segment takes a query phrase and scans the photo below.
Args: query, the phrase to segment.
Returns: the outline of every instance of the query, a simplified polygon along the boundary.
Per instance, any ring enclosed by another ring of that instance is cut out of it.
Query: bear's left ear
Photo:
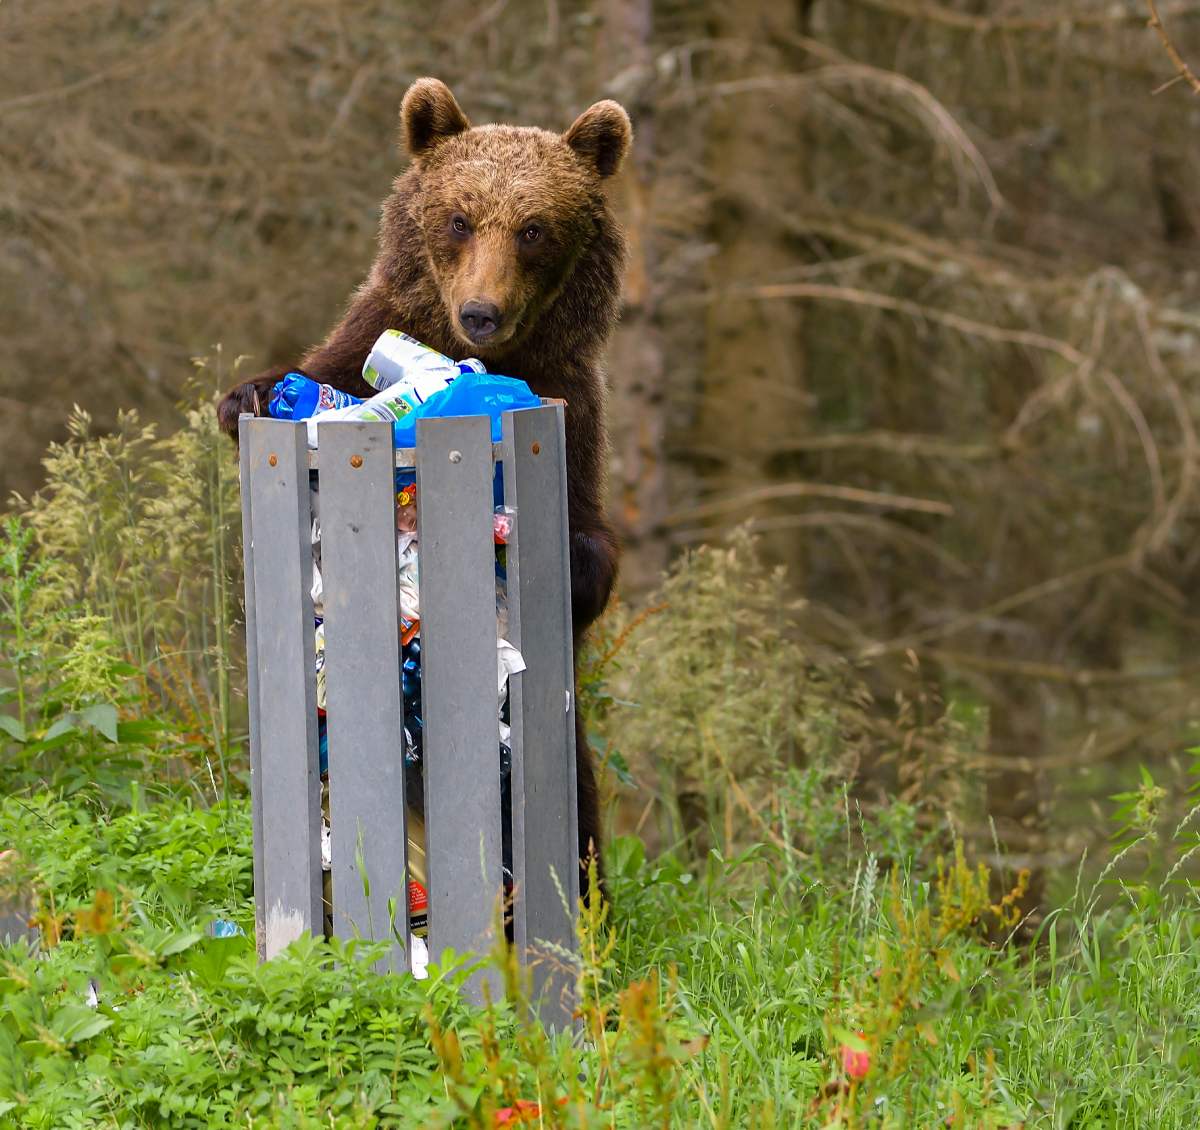
[[[408,89],[402,101],[401,120],[405,144],[409,153],[417,158],[427,155],[442,141],[470,128],[470,124],[448,87],[438,79],[425,77],[416,80]]]
[[[602,177],[609,177],[617,171],[632,142],[632,128],[628,115],[622,106],[610,99],[596,103],[579,116],[562,137],[567,145]]]

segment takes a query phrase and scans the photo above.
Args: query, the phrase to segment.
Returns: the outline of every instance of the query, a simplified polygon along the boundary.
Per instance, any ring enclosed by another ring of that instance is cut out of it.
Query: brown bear
[[[576,644],[607,603],[616,576],[617,542],[602,505],[607,452],[602,351],[617,316],[625,240],[606,203],[602,182],[618,170],[633,136],[627,112],[613,100],[595,103],[562,135],[535,128],[498,125],[471,126],[449,89],[437,79],[421,78],[406,91],[401,108],[402,138],[413,161],[383,205],[378,252],[370,273],[327,338],[303,356],[298,369],[314,379],[361,397],[374,393],[361,377],[364,360],[381,331],[397,328],[455,359],[480,358],[491,371],[524,379],[537,395],[565,399],[572,603]],[[580,859],[600,850],[599,806],[594,771],[578,710],[576,726]],[[280,366],[230,390],[218,407],[221,428],[236,438],[239,413],[263,411],[273,385],[289,368]]]

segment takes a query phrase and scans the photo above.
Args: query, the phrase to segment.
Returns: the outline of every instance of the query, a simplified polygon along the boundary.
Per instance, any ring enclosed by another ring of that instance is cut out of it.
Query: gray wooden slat
[[[325,672],[329,759],[329,783],[334,933],[340,938],[361,937],[394,942],[390,958],[377,963],[377,970],[408,971],[407,856],[403,752],[403,714],[392,426],[388,422],[344,422],[322,424],[319,431],[322,465],[320,476],[322,573],[324,585]]]
[[[575,973],[560,951],[575,952],[579,882],[574,735],[573,666],[563,410],[558,406],[505,413],[503,466],[506,504],[516,506],[516,523],[507,551],[509,637],[522,653],[527,670],[511,677],[513,856],[515,884],[514,939],[521,961],[531,967],[534,1000],[545,1025],[562,1030],[569,1024],[574,1008]]]
[[[243,489],[249,486],[254,610],[255,662],[258,678],[258,771],[261,802],[262,882],[255,899],[264,920],[264,955],[268,960],[297,937],[322,930],[320,843],[320,791],[315,710],[314,633],[311,594],[311,518],[304,424],[259,418],[243,424]]]
[[[248,738],[250,751],[253,840],[253,885],[255,893],[255,943],[259,960],[265,960],[265,914],[259,894],[264,890],[262,789],[261,756],[258,727],[258,672],[253,562],[253,529],[250,482],[248,424],[256,417],[245,412],[239,419],[240,489],[242,515],[242,536],[245,600],[245,623],[247,670]]]
[[[446,947],[486,955],[496,941],[492,923],[502,881],[496,676],[496,622],[492,514],[492,449],[486,417],[422,419],[417,424],[418,529],[420,533],[422,670],[430,957],[435,961]],[[486,970],[475,974],[468,986],[470,995],[480,1000]]]
[[[30,924],[30,918],[33,910],[30,899],[17,896],[0,899],[0,945],[36,944],[40,937],[39,928]]]

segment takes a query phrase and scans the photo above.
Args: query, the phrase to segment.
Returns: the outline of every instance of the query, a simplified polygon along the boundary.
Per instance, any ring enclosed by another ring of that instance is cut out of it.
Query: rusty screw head
[[[540,454],[541,447],[540,443],[535,441],[531,447],[532,454],[536,455]]]
[[[271,453],[268,458],[268,464],[273,467],[277,465],[278,461],[277,455],[275,453]]]
[[[363,463],[363,459],[361,455],[356,454],[351,456],[349,461],[351,466],[356,469],[361,467]]]

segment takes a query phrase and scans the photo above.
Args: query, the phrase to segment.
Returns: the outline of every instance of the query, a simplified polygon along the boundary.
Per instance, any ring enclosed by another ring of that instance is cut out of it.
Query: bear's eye
[[[451,227],[456,234],[463,235],[467,234],[470,230],[470,226],[465,216],[460,213],[456,213],[451,220]]]
[[[536,242],[542,237],[542,230],[537,224],[530,224],[522,231],[521,238],[524,243],[531,244]]]

